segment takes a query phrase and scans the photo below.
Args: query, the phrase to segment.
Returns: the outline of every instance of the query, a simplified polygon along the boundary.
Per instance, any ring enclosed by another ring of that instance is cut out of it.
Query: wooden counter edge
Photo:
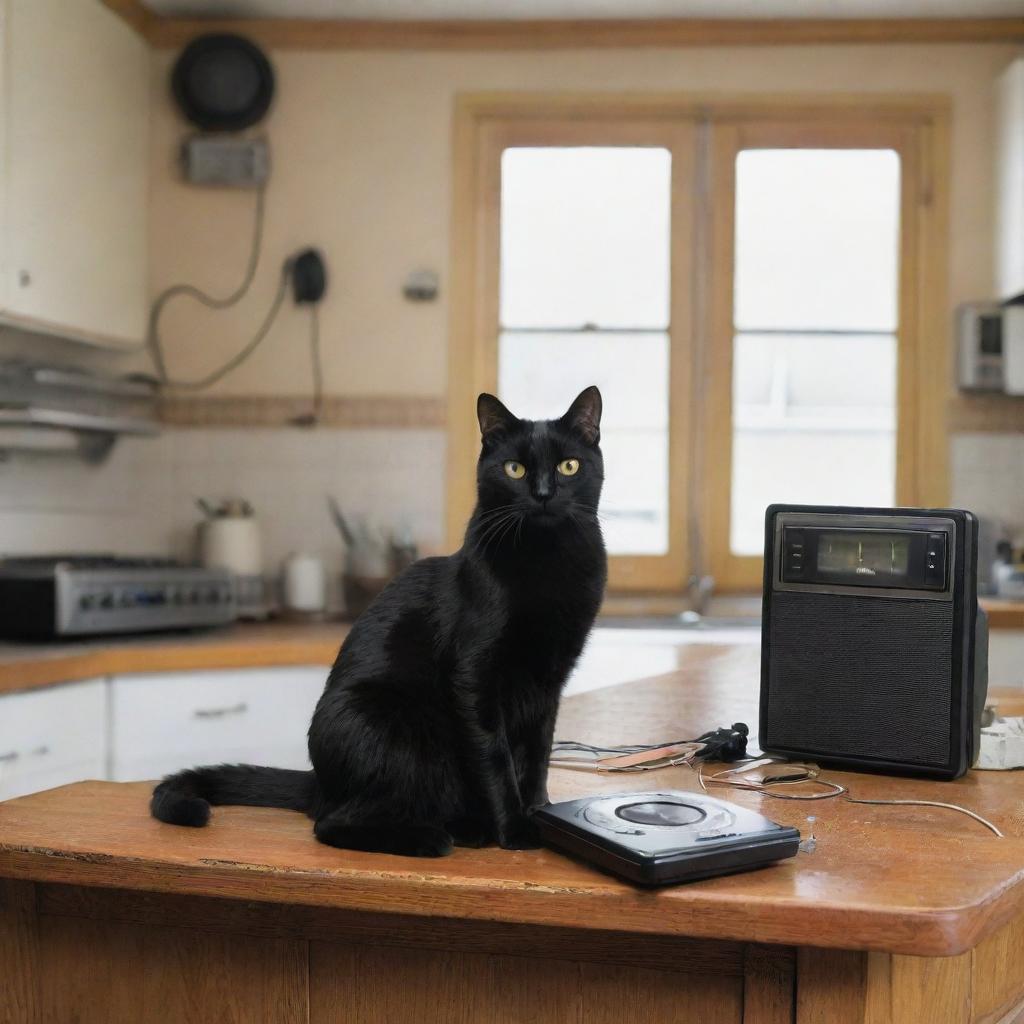
[[[0,659],[0,693],[18,692],[106,676],[158,672],[215,670],[239,668],[263,668],[293,665],[320,665],[330,667],[349,628],[348,624],[338,623],[336,640],[315,638],[251,639],[235,633],[210,642],[192,642],[170,639],[153,640],[152,644],[119,645],[115,639],[110,647],[54,654],[52,649],[40,647],[38,656],[30,655],[5,662]]]
[[[976,905],[930,910],[870,910],[820,903],[813,907],[764,903],[718,893],[693,904],[673,904],[670,914],[654,906],[648,891],[626,887],[613,893],[504,883],[492,885],[428,876],[396,876],[367,871],[332,876],[326,887],[316,873],[294,874],[247,865],[211,864],[202,868],[118,858],[106,855],[11,847],[0,843],[0,878],[100,888],[221,898],[252,902],[509,923],[746,942],[941,957],[960,956],[1024,911],[1024,886],[1009,888]],[[832,914],[839,920],[833,927],[823,927],[822,914]]]
[[[1003,599],[992,597],[985,597],[980,600],[981,605],[987,611],[990,629],[1024,629],[1024,600]]]

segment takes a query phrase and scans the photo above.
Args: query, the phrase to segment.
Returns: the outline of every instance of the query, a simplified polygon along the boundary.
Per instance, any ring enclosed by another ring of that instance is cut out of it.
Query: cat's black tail
[[[185,770],[164,778],[154,790],[150,806],[152,816],[166,823],[194,827],[204,827],[209,819],[211,805],[238,805],[282,808],[311,813],[317,790],[315,772],[246,765],[218,765]]]

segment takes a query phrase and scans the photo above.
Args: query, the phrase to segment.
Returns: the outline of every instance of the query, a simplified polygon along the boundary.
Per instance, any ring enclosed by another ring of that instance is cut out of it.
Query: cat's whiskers
[[[485,525],[483,529],[477,536],[474,542],[473,550],[481,553],[485,552],[491,541],[502,532],[502,528],[522,514],[516,509],[504,510],[504,516],[494,519]]]
[[[504,537],[514,529],[516,530],[520,527],[522,522],[525,517],[525,513],[518,513],[514,521],[508,523],[497,540],[497,544],[499,547]]]
[[[589,515],[593,516],[594,521],[598,526],[598,537],[594,539],[592,530],[588,530],[576,515],[572,506],[567,509],[567,515],[576,527],[579,535],[587,542],[603,545],[603,539],[600,534],[600,525],[596,511],[585,506],[581,506],[577,504],[575,507],[585,510]]]
[[[592,516],[594,520],[602,524],[606,525],[610,522],[610,518],[604,513],[600,511],[597,507],[577,503],[573,506],[584,512],[589,516]]]
[[[519,507],[521,503],[517,501],[498,506],[480,513],[474,516],[474,520],[476,524],[481,525],[493,519],[502,513]]]

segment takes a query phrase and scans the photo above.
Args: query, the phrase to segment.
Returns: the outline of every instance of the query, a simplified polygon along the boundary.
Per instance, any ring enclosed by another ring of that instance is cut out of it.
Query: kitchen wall
[[[272,294],[279,257],[308,241],[324,248],[332,272],[332,292],[322,314],[327,389],[343,394],[443,395],[446,383],[447,269],[449,258],[451,114],[458,92],[496,90],[675,90],[811,94],[864,92],[948,94],[954,100],[950,274],[950,305],[993,293],[994,81],[1019,50],[1016,46],[952,46],[874,46],[513,53],[274,53],[280,94],[268,124],[274,167],[267,198],[267,260],[250,302],[213,322],[205,311],[180,305],[167,320],[176,368],[197,376],[242,343]],[[172,55],[160,53],[154,63],[152,288],[186,276],[226,291],[238,278],[252,220],[252,197],[184,186],[173,166],[174,148],[185,129],[166,96],[165,79]],[[981,433],[952,438],[953,499],[1004,516],[1024,529],[1024,438]],[[301,392],[309,382],[302,313],[288,311],[262,351],[217,390],[225,395]],[[411,305],[400,297],[400,282],[409,269],[433,267],[442,274],[441,298],[430,306]]]
[[[440,510],[443,499],[444,441],[443,431],[324,429],[313,431],[265,429],[192,430],[171,428],[155,439],[126,438],[118,442],[105,465],[97,468],[68,458],[39,455],[11,457],[0,464],[0,550],[38,553],[68,550],[191,557],[195,554],[196,499],[243,495],[253,503],[262,525],[266,571],[273,576],[289,552],[302,551],[323,556],[332,574],[335,604],[344,548],[327,512],[326,494],[333,494],[347,513],[394,531],[410,530],[426,552],[437,551],[441,542]]]
[[[171,371],[186,378],[201,375],[243,346],[271,302],[282,258],[303,245],[318,245],[327,257],[331,281],[321,320],[326,391],[340,396],[440,397],[445,393],[450,204],[450,121],[456,93],[493,90],[677,90],[761,93],[941,93],[954,99],[950,277],[951,303],[990,295],[993,287],[993,83],[1019,49],[992,45],[864,46],[518,53],[274,52],[280,94],[267,125],[274,167],[267,193],[264,255],[252,292],[236,309],[216,314],[183,300],[169,306],[164,328]],[[268,514],[271,558],[312,542],[329,551],[334,542],[322,505],[326,489],[384,522],[408,516],[427,545],[440,544],[443,506],[443,431],[435,426],[404,429],[172,429],[160,440],[123,443],[107,466],[97,470],[20,460],[0,466],[0,524],[3,548],[93,545],[140,551],[172,544],[181,551],[197,494],[244,493]],[[171,53],[157,52],[152,63],[150,292],[185,279],[221,295],[235,289],[243,271],[252,229],[252,193],[185,186],[176,168],[177,147],[189,128],[177,116],[166,90]],[[1024,437],[978,433],[952,439],[953,501],[1001,513],[1005,502],[1015,505],[1011,514],[1024,528]],[[286,307],[260,352],[211,392],[220,396],[302,395],[310,388],[306,313]],[[410,304],[399,293],[406,273],[428,267],[441,274],[441,296],[434,304]],[[121,368],[145,366],[145,359],[119,359]]]
[[[954,100],[950,278],[952,302],[989,295],[993,285],[993,87],[996,76],[1019,49],[989,45],[729,48],[525,53],[444,53],[278,52],[273,55],[280,91],[267,128],[272,145],[273,171],[267,197],[266,259],[251,297],[237,309],[219,316],[181,302],[167,318],[175,368],[183,375],[198,375],[243,343],[271,299],[281,257],[302,244],[315,242],[326,251],[332,274],[332,291],[322,316],[326,380],[330,390],[346,394],[441,395],[446,387],[447,271],[449,256],[451,121],[454,98],[461,91],[514,90],[678,90],[765,93],[942,93]],[[186,130],[167,95],[166,81],[172,54],[159,53],[153,67],[151,288],[155,291],[181,278],[199,281],[215,291],[229,291],[240,277],[251,229],[252,195],[185,186],[174,166],[176,147]],[[217,389],[223,394],[299,393],[309,385],[302,313],[288,310],[261,352]],[[442,299],[431,306],[410,305],[400,297],[400,283],[407,272],[424,265],[442,273]]]

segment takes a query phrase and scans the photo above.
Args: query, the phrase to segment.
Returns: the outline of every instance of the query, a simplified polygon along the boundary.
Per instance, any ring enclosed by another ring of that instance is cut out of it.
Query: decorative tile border
[[[197,397],[165,397],[159,400],[159,420],[168,425],[191,427],[283,427],[294,425],[292,421],[311,412],[312,404],[309,397],[243,396]],[[446,401],[442,396],[324,396],[318,425],[337,428],[443,428],[446,423]]]
[[[311,400],[305,396],[250,396],[166,397],[159,399],[159,420],[168,425],[191,427],[282,427],[291,425],[291,420],[311,412]],[[381,428],[444,429],[447,417],[446,401],[443,397],[425,396],[326,396],[323,401],[319,425],[337,428]],[[947,429],[952,433],[979,432],[1003,433],[1024,431],[1024,398],[994,394],[957,394],[950,398],[947,408]]]

